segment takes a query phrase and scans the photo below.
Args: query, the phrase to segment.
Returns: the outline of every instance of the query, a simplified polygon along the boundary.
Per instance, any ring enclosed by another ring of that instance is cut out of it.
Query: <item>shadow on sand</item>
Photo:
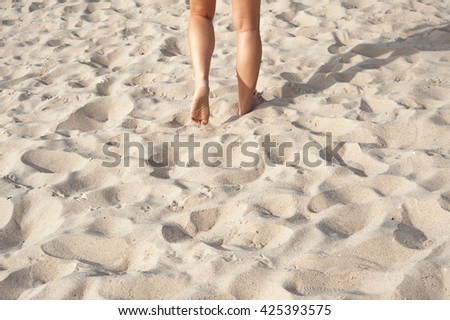
[[[386,43],[367,43],[359,44],[350,49],[335,36],[336,43],[329,47],[328,51],[334,55],[331,59],[316,70],[306,83],[301,83],[296,81],[292,81],[292,74],[287,73],[281,76],[287,81],[281,88],[281,93],[279,97],[269,101],[259,107],[271,106],[276,100],[276,105],[280,106],[284,106],[290,103],[297,97],[302,95],[321,92],[329,88],[338,83],[344,82],[348,83],[352,81],[357,74],[369,69],[377,69],[390,64],[400,58],[414,55],[424,51],[450,51],[450,23],[438,26],[423,24],[407,31],[409,35],[403,38],[399,37],[395,41]],[[353,58],[358,55],[363,57],[362,61],[344,70],[347,63]]]

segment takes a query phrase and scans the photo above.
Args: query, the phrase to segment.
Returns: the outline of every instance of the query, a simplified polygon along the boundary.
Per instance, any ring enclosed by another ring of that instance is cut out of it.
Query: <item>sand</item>
[[[0,299],[450,299],[450,8],[447,0],[396,1],[354,0],[262,1],[263,60],[258,87],[267,101],[245,116],[236,116],[235,35],[232,26],[230,0],[218,1],[215,23],[217,41],[211,73],[211,123],[203,128],[190,122],[189,111],[194,86],[186,33],[188,10],[183,0],[43,1],[2,1],[0,12]],[[215,144],[231,152],[211,165],[200,161],[205,149],[180,150],[183,166],[178,165],[173,150],[165,155],[164,144],[191,137],[202,146]],[[268,134],[275,143],[290,143],[291,148],[258,150],[259,163],[245,167],[250,158],[232,145],[259,145]],[[150,165],[148,154],[141,151],[150,141],[164,166]],[[309,145],[308,158],[300,151]],[[301,161],[293,161],[297,152]]]

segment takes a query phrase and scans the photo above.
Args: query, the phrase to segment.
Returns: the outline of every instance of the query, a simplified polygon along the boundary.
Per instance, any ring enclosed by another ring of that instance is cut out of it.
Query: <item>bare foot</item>
[[[250,109],[247,111],[243,111],[239,110],[239,115],[244,115],[250,112],[257,106],[265,102],[267,102],[266,101],[262,95],[262,92],[259,92],[255,90],[252,97],[252,104],[251,109]]]
[[[253,94],[252,107],[254,108],[259,105],[265,102],[267,102],[266,101],[263,96],[262,97],[263,92],[259,92],[255,90],[255,92]]]
[[[197,87],[195,92],[190,114],[191,116],[191,120],[196,123],[204,125],[208,124],[210,114],[209,107],[209,88],[206,84],[201,86]]]

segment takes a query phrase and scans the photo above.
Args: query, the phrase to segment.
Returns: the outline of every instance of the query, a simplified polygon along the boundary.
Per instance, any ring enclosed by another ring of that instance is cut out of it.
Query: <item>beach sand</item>
[[[450,299],[450,7],[447,0],[395,1],[355,0],[262,1],[261,30],[264,54],[258,86],[267,101],[245,116],[236,116],[235,35],[232,25],[230,0],[218,1],[215,23],[216,44],[211,73],[211,123],[203,128],[190,122],[189,112],[194,86],[186,30],[189,13],[184,0],[42,1],[2,1],[0,12],[0,299]],[[212,165],[201,161],[205,148],[165,153],[164,144],[191,137],[199,144],[220,147],[229,152]],[[269,134],[272,142],[289,143],[290,148],[253,149],[258,163],[245,167],[251,158],[236,146],[259,146]],[[160,167],[149,165],[149,142],[153,143],[155,158],[168,163]]]

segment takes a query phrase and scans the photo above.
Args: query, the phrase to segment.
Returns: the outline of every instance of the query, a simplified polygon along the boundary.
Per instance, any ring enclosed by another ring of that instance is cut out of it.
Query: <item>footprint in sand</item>
[[[379,196],[377,192],[370,188],[363,188],[350,187],[346,188],[343,188],[332,190],[327,191],[316,195],[312,197],[308,205],[308,209],[314,213],[318,213],[330,207],[334,206],[338,204],[351,204],[349,203],[358,204],[369,203],[378,200]]]
[[[99,2],[95,3],[89,3],[86,8],[85,11],[85,12],[90,14],[92,13],[106,9],[108,9],[111,7],[111,3],[107,2]]]
[[[95,219],[93,223],[89,226],[89,231],[95,234],[106,237],[115,237],[123,235],[132,232],[133,224],[131,220],[124,218],[117,217],[111,216],[106,216]]]
[[[226,168],[214,177],[214,181],[219,184],[242,185],[248,184],[254,182],[259,179],[263,176],[265,170],[265,166],[261,160],[260,164],[256,167],[250,169],[232,168]]]
[[[229,292],[233,295],[235,299],[244,300],[261,299],[259,300],[274,299],[291,299],[290,294],[280,285],[282,276],[279,272],[266,268],[258,267],[254,267],[235,276],[229,286]]]
[[[120,96],[116,97],[110,97],[100,98],[92,102],[86,104],[84,107],[79,110],[81,114],[89,118],[99,122],[105,122],[110,120],[115,121],[121,120],[124,116],[128,114],[133,108],[133,102],[129,97],[125,96]]]
[[[91,24],[103,22],[108,19],[107,18],[107,17],[103,11],[94,11],[96,12],[81,15],[81,19],[89,23],[93,23]]]
[[[14,20],[4,19],[6,20],[2,20],[2,26],[13,26],[17,21],[18,20]]]
[[[106,281],[102,281],[99,285],[98,292],[99,296],[105,299],[126,299],[147,300],[176,299],[184,289],[188,288],[190,282],[188,276],[184,274],[173,274],[162,270],[154,273],[131,275],[126,275],[118,277],[110,278]]]
[[[432,244],[438,245],[447,240],[448,238],[448,227],[450,224],[450,216],[447,211],[442,209],[437,199],[420,199],[412,198],[405,200],[402,213],[403,223],[418,229],[421,232],[416,231],[413,233],[409,230],[408,230],[410,234],[414,234],[414,239],[419,240],[423,239],[420,232],[424,233],[429,240],[423,243],[424,247],[428,247]]]
[[[408,272],[401,283],[397,288],[398,292],[400,293],[401,299],[412,300],[440,300],[445,294],[446,289],[443,285],[443,275],[440,267],[428,261],[421,261],[416,264],[413,269]]]
[[[76,274],[70,275],[52,281],[45,284],[41,290],[37,292],[38,293],[33,292],[29,295],[25,297],[25,299],[44,300],[70,300],[93,299],[99,299],[99,296],[93,296],[89,295],[89,278],[84,278]]]
[[[325,273],[318,270],[307,270],[293,273],[285,283],[284,288],[295,296],[308,297],[332,297],[336,298],[343,294],[352,292],[350,288],[346,288],[341,284],[334,283],[333,278],[329,276]],[[351,285],[347,281],[346,285]]]
[[[67,196],[96,189],[105,188],[112,185],[120,182],[120,177],[114,174],[109,168],[99,167],[88,167],[85,169],[76,171],[71,173],[65,181],[55,185],[55,188],[63,194]]]
[[[0,230],[0,248],[4,249],[23,245],[28,246],[43,239],[57,230],[63,222],[61,215],[63,209],[60,201],[54,197],[52,192],[47,189],[34,189],[22,196],[16,197],[12,199],[13,207],[11,218],[7,224]]]
[[[389,169],[389,165],[377,160],[373,157],[368,154],[363,152],[359,144],[347,142],[338,153],[347,166],[352,169],[356,170],[356,172],[362,173],[366,176],[378,176],[385,172]]]
[[[11,219],[12,218],[13,210],[13,203],[9,199],[1,197],[0,200],[0,208],[2,208],[2,213],[0,216],[0,230],[5,226],[6,226]]]
[[[450,212],[450,191],[449,191],[441,194],[441,198],[439,200],[439,204],[441,207],[443,209]]]
[[[75,264],[66,261],[62,261],[59,259],[50,258],[36,263],[29,267],[12,272],[4,279],[0,283],[0,299],[6,299],[10,300],[23,298],[27,299],[27,296],[22,296],[22,294],[30,289],[40,287],[70,274],[75,271]]]
[[[110,239],[97,236],[85,235],[72,235],[60,237],[50,241],[42,245],[42,250],[50,256],[68,260],[77,260],[92,266],[97,271],[109,273],[114,273],[126,271],[128,267],[128,258],[131,251],[130,246],[124,238],[114,238]]]
[[[207,243],[212,239],[223,238],[223,230],[219,227],[216,231],[215,226],[229,223],[236,220],[241,219],[247,210],[248,206],[240,203],[229,203],[225,204],[222,204],[216,207],[199,210],[195,210],[190,213],[189,221],[184,229],[191,235]],[[197,208],[204,202],[203,197],[197,197],[188,198],[183,204],[188,208]],[[180,221],[180,223],[184,223],[184,221]]]
[[[360,9],[368,7],[374,5],[376,2],[376,0],[347,0],[342,4],[347,8],[355,9],[354,8]]]
[[[53,70],[47,73],[40,78],[40,82],[41,82],[47,85],[51,85],[56,83],[59,79],[63,78],[64,80],[73,78],[77,76],[83,76],[84,79],[87,76],[94,77],[93,70],[89,66],[77,63],[69,64],[69,63],[62,66],[57,67]]]
[[[394,110],[398,108],[398,104],[394,101],[388,99],[376,98],[375,98],[371,96],[369,96],[362,98],[361,101],[360,109],[365,112],[378,114],[389,113],[393,112]]]
[[[113,69],[117,67],[121,67],[129,63],[129,49],[124,47],[120,47],[106,54],[93,54],[90,60],[91,63],[99,65],[102,67]]]
[[[270,216],[275,217],[288,218],[292,217],[297,214],[297,210],[301,205],[301,200],[299,200],[298,194],[294,192],[281,192],[277,190],[271,190],[270,194],[265,194],[262,196],[257,196],[253,199],[252,203],[256,208],[256,210]]]
[[[445,105],[438,109],[436,117],[439,119],[439,123],[445,123],[445,125],[450,125],[450,105]]]
[[[320,222],[318,223],[317,228],[323,232],[326,236],[336,236],[340,238],[347,238],[367,228],[372,227],[374,228],[382,224],[384,216],[379,214],[379,203],[374,204],[368,203],[370,204],[349,204],[345,206],[334,208],[336,207],[330,208],[332,213]]]
[[[355,129],[360,125],[358,121],[353,120],[344,118],[327,118],[315,116],[307,115],[299,115],[295,121],[291,124],[301,129],[307,128],[313,132],[321,133],[326,132],[333,132],[333,136],[339,136],[344,135],[350,132]]]
[[[175,224],[172,224],[168,225],[164,225],[161,230],[163,238],[168,242],[171,243],[178,243],[186,241],[192,239],[192,237],[188,234],[185,231],[181,226]]]
[[[445,187],[450,184],[450,170],[444,170],[436,170],[436,173],[434,174],[429,178],[419,183],[420,185],[421,186],[425,188],[431,192],[442,190],[445,190]]]
[[[394,237],[397,242],[406,247],[412,249],[418,250],[422,250],[427,248],[434,243],[433,241],[428,239],[426,235],[420,230],[410,225],[404,223],[400,223],[394,233]]]
[[[107,187],[98,190],[94,190],[86,193],[87,199],[90,206],[94,208],[99,207],[108,207],[117,205],[121,205],[132,204],[146,200],[151,194],[152,187],[148,185],[142,185],[142,183],[128,183],[124,184],[120,184]]]
[[[62,45],[63,45],[63,41],[62,39],[54,38],[56,39],[51,39],[46,42],[46,46],[47,45],[51,47],[58,47]]]
[[[246,215],[243,219],[235,220],[233,224],[233,231],[229,233],[225,238],[224,236],[223,247],[239,248],[243,250],[250,251],[265,249],[274,249],[279,247],[286,243],[293,234],[294,232],[292,229],[278,224],[274,224],[272,219],[260,218],[258,214],[255,213]]]
[[[78,170],[86,165],[88,160],[79,155],[75,153],[62,151],[58,151],[42,149],[36,149],[27,151],[23,154],[21,158],[22,162],[31,167],[41,172],[48,173],[65,173]]]
[[[104,97],[88,103],[83,107],[79,109],[74,113],[70,115],[68,119],[58,125],[57,130],[72,130],[89,131],[104,129],[108,124],[120,121],[129,113],[134,109],[134,102],[127,96],[121,96],[115,97],[109,96],[111,97]]]
[[[86,8],[87,6],[88,5],[83,3],[79,3],[75,5],[72,5],[64,7],[64,14],[66,15],[70,15],[83,12]]]
[[[45,3],[34,2],[30,5],[29,10],[30,14],[31,12],[45,8]]]
[[[14,300],[19,298],[22,292],[34,286],[40,285],[37,279],[32,275],[31,270],[27,269],[23,269],[14,272],[0,282],[0,299],[5,300]]]
[[[113,95],[117,92],[119,91],[120,86],[120,82],[115,79],[116,78],[110,77],[101,82],[96,85],[97,93],[101,96],[109,96]]]
[[[139,86],[154,85],[158,80],[159,75],[155,73],[143,73],[132,77],[126,80],[125,84],[132,86]]]
[[[164,44],[160,49],[162,54],[167,57],[173,57],[179,55],[187,55],[188,50],[187,49],[187,44],[184,43],[186,42],[181,42],[179,37],[172,37],[167,39],[166,39]]]
[[[206,231],[208,231],[214,227],[217,221],[219,213],[218,210],[213,209],[211,210],[205,210],[195,211],[190,214],[190,222],[194,225],[197,232]]]

